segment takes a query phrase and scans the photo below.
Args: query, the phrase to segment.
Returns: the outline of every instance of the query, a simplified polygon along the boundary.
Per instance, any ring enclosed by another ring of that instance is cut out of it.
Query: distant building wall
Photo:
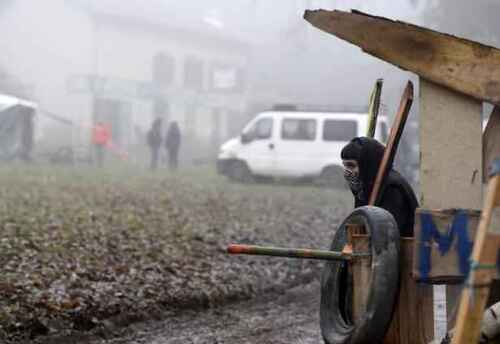
[[[218,93],[212,89],[211,83],[213,68],[223,65],[244,72],[247,64],[246,57],[237,51],[221,44],[210,44],[200,39],[177,32],[150,26],[145,27],[117,19],[104,16],[98,20],[98,74],[113,76],[128,79],[154,82],[153,65],[155,57],[161,54],[171,59],[172,65],[172,77],[169,83],[157,85],[167,102],[170,112],[169,117],[179,121],[184,125],[193,107],[197,107],[198,116],[210,116],[212,108],[219,107],[237,110],[245,108],[242,103],[245,99],[244,90],[224,94]],[[140,107],[145,113],[141,113],[138,121],[142,124],[149,124],[154,114],[152,108]],[[191,67],[194,71],[187,71]]]
[[[228,137],[228,129],[231,116],[243,113],[246,108],[246,85],[245,74],[248,62],[246,55],[229,43],[210,39],[184,32],[152,25],[144,25],[108,15],[99,17],[96,21],[96,47],[97,75],[113,78],[121,78],[129,80],[151,82],[157,94],[153,97],[137,98],[114,96],[115,99],[132,104],[131,122],[146,131],[154,117],[163,117],[166,123],[172,120],[178,121],[182,131],[187,137],[197,141],[203,141],[212,145],[211,150],[217,150],[220,142]],[[166,70],[162,72],[161,63],[158,69],[158,61],[163,61]],[[163,112],[157,109],[163,102],[166,108]]]
[[[16,0],[0,13],[0,31],[3,37],[0,67],[22,82],[33,100],[38,102],[41,108],[74,121],[75,127],[70,127],[39,115],[37,136],[40,140],[49,139],[60,145],[89,146],[90,129],[96,120],[117,121],[114,133],[120,133],[119,142],[126,150],[130,146],[144,145],[144,135],[155,116],[178,121],[184,134],[215,146],[209,149],[216,150],[219,142],[227,138],[230,117],[245,112],[247,100],[247,83],[246,72],[248,63],[245,44],[227,40],[222,37],[208,38],[201,33],[138,22],[133,19],[93,12],[90,8],[64,0],[39,1],[27,0]],[[171,67],[171,80],[165,82],[162,78],[167,78]],[[162,68],[168,68],[164,74]]]

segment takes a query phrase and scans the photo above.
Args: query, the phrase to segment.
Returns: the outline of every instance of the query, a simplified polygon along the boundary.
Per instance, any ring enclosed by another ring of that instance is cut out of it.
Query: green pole
[[[366,136],[374,139],[376,127],[381,101],[381,95],[383,83],[383,79],[377,79],[373,90],[370,96],[369,103],[368,126]]]
[[[282,257],[306,259],[333,260],[338,260],[347,261],[355,258],[370,257],[371,253],[348,253],[323,250],[290,248],[270,247],[250,245],[233,244],[228,246],[227,251],[230,254],[237,254],[258,255]]]

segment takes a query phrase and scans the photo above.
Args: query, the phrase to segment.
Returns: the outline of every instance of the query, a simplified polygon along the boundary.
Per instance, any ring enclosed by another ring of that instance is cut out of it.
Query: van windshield
[[[258,120],[252,124],[248,126],[243,130],[242,134],[246,136],[251,140],[262,139],[268,139],[272,136],[273,120],[274,119],[265,117]]]
[[[357,136],[357,125],[356,121],[352,120],[325,120],[323,127],[323,141],[339,141],[348,142],[353,138]]]

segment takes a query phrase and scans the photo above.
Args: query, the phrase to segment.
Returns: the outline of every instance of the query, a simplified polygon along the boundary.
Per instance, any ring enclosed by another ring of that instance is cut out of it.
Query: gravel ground
[[[127,170],[103,170],[8,168],[0,171],[0,223],[4,231],[0,243],[0,341],[47,342],[46,338],[70,335],[105,334],[111,329],[154,318],[160,319],[180,309],[206,309],[268,293],[278,293],[317,279],[322,263],[310,261],[256,257],[229,257],[224,251],[227,244],[234,242],[268,245],[327,248],[336,227],[350,210],[352,200],[348,192],[307,186],[239,185],[230,183],[206,170],[169,174],[162,172],[154,174]]]

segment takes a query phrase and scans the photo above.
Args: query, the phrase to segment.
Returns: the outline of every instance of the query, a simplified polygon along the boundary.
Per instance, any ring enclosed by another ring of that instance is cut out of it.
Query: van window
[[[273,118],[261,118],[255,122],[252,126],[245,130],[244,130],[243,134],[247,136],[251,140],[257,140],[268,139],[272,136],[273,122]]]
[[[346,142],[357,136],[357,122],[352,120],[325,120],[323,130],[323,141],[339,141]]]
[[[272,133],[273,123],[273,119],[269,118],[263,118],[256,122],[256,139],[268,139],[271,137]]]
[[[316,120],[312,119],[287,119],[285,118],[282,123],[281,136],[283,140],[302,140],[311,141],[315,139],[316,135]]]

